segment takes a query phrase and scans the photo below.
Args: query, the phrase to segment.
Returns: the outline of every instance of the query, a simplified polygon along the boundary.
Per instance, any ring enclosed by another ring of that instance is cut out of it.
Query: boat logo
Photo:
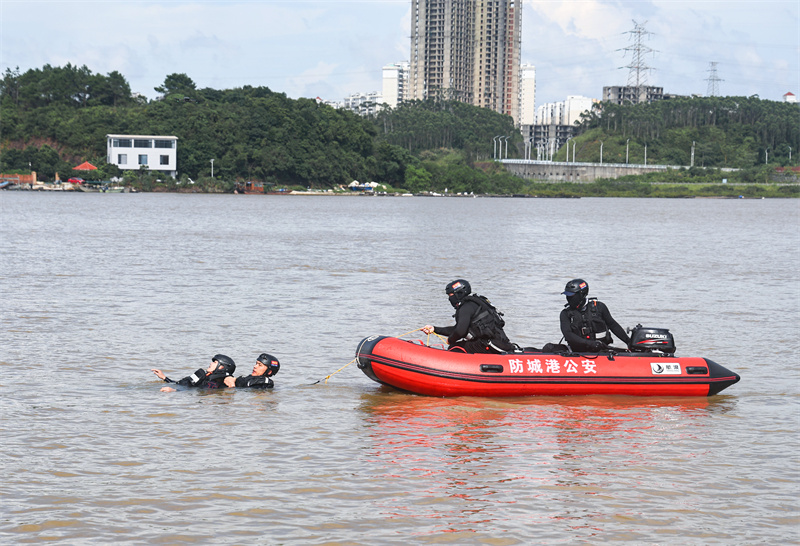
[[[664,374],[681,375],[680,363],[664,362],[651,362],[651,370],[654,375],[666,375]]]

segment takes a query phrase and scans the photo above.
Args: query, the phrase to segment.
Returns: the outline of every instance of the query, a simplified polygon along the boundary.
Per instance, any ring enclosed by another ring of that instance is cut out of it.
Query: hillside
[[[745,169],[769,162],[776,165],[797,164],[796,158],[800,144],[800,105],[762,100],[757,97],[700,97],[669,99],[641,105],[619,105],[604,103],[583,118],[574,141],[576,161],[599,162],[601,143],[603,143],[603,161],[609,163],[625,163],[627,150],[629,163],[644,163],[646,146],[647,162],[653,164],[692,166],[692,150],[694,150],[694,166],[719,168],[724,167]],[[562,150],[555,160],[564,160],[566,150]]]
[[[360,117],[350,111],[335,109],[310,99],[292,99],[263,87],[247,87],[229,90],[196,89],[193,81],[184,74],[171,74],[157,90],[163,94],[159,101],[139,101],[131,95],[126,81],[117,72],[105,76],[69,65],[63,68],[46,67],[21,74],[6,70],[0,91],[2,154],[0,165],[3,170],[31,168],[44,180],[52,180],[58,171],[62,176],[71,174],[71,167],[87,159],[101,168],[97,176],[113,176],[115,167],[105,165],[105,134],[145,134],[178,136],[179,177],[200,178],[209,175],[213,157],[216,178],[232,180],[257,180],[280,185],[331,187],[355,180],[378,180],[393,186],[404,186],[406,166],[420,163],[416,154],[425,149],[448,147],[489,155],[496,134],[515,135],[511,118],[459,103],[412,103],[372,119]]]

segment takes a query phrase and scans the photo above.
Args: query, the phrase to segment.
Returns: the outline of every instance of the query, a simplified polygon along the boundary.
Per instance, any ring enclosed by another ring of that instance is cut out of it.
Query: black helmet
[[[262,353],[256,360],[261,363],[267,367],[267,371],[264,375],[268,377],[276,375],[280,369],[280,364],[276,357],[266,353]]]
[[[446,292],[453,307],[457,307],[467,296],[471,294],[471,287],[469,282],[463,279],[458,279],[453,281],[446,286]]]
[[[589,289],[588,283],[582,279],[577,278],[570,281],[566,284],[565,289],[562,294],[566,296],[569,308],[580,308],[584,303],[588,295]]]
[[[211,360],[218,362],[216,370],[211,375],[232,375],[236,368],[234,361],[229,356],[218,354],[213,356]]]

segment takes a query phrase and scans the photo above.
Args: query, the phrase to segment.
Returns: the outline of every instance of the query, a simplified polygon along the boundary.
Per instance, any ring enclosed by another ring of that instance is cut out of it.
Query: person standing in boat
[[[224,382],[227,387],[245,388],[268,389],[273,388],[274,384],[271,377],[277,374],[280,369],[280,362],[273,356],[263,352],[257,359],[252,371],[251,375],[235,378],[231,376],[226,377]]]
[[[222,388],[226,388],[225,379],[234,373],[236,366],[234,362],[229,356],[218,354],[212,357],[210,365],[205,370],[199,369],[192,374],[177,381],[170,379],[160,369],[151,369],[155,375],[165,382],[183,386],[213,389]],[[171,387],[163,387],[160,391],[167,392],[171,392],[177,390]]]
[[[613,342],[612,331],[626,346],[630,346],[630,339],[623,328],[612,317],[606,305],[594,298],[587,298],[589,290],[588,283],[582,279],[573,279],[567,283],[564,292],[567,302],[560,315],[560,325],[563,336],[571,350],[578,352],[592,351],[597,352],[609,351],[609,344]]]
[[[469,282],[463,279],[458,279],[446,285],[446,293],[452,306],[456,309],[454,316],[456,324],[452,326],[442,327],[435,327],[431,325],[425,325],[421,330],[427,334],[434,333],[448,337],[448,350],[456,350],[468,353],[501,353],[515,350],[516,346],[510,342],[503,329],[505,325],[502,314],[497,311],[485,297],[471,293],[471,287]]]

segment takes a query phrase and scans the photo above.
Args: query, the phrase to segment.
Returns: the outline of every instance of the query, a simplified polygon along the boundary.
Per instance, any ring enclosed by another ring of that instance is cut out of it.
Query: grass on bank
[[[653,184],[641,181],[604,180],[591,183],[540,183],[528,187],[525,194],[540,197],[641,197],[664,198],[710,198],[714,197],[727,198],[781,198],[800,197],[800,185],[758,184],[743,185],[731,184]]]
[[[675,198],[698,197],[714,197],[777,198],[800,197],[800,182],[794,177],[781,178],[775,171],[774,167],[763,166],[736,171],[724,171],[717,169],[693,168],[679,169],[626,176],[615,179],[602,179],[592,183],[529,183],[526,189],[528,193],[541,196],[587,197],[656,197]]]

